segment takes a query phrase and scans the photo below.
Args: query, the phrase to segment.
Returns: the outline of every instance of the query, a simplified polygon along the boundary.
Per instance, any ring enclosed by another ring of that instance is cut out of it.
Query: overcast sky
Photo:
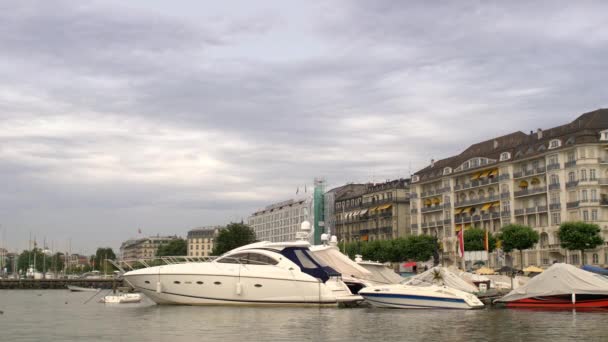
[[[492,4],[486,1],[407,2],[395,1],[104,1],[0,1],[0,240],[5,236],[10,250],[26,248],[30,233],[64,251],[70,239],[73,252],[92,253],[98,245],[118,248],[123,240],[136,236],[138,228],[145,234],[184,234],[192,227],[221,224],[245,218],[257,208],[293,197],[297,188],[321,176],[332,186],[405,177],[435,160],[458,153],[473,143],[519,130],[526,131],[567,123],[581,113],[608,106],[608,2],[602,1],[502,1]]]

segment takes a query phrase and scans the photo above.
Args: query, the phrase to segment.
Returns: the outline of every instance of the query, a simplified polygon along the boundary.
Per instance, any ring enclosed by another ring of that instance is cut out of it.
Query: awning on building
[[[382,206],[381,206],[376,209],[378,210],[385,210],[392,207],[392,204],[387,204]]]
[[[481,209],[481,211],[486,211],[491,207],[493,203],[486,203],[488,204],[484,204]]]
[[[473,208],[474,207],[467,207],[463,209],[462,210],[463,213],[468,213],[466,214],[470,213]]]
[[[365,215],[368,211],[368,209],[363,209],[365,210],[361,210],[359,213],[359,215]]]
[[[481,174],[481,172],[478,172],[476,173],[471,176],[471,180],[476,180],[480,178]]]
[[[379,207],[373,207],[369,209],[369,213],[371,214],[378,210]]]
[[[489,174],[488,173],[488,177],[493,177],[498,175],[498,170],[497,168],[492,170],[491,170]]]
[[[361,241],[368,241],[368,235],[362,235],[360,238]]]
[[[432,203],[431,199],[426,199],[424,202],[424,203],[426,206],[430,206]]]
[[[459,214],[465,209],[463,208],[459,208],[455,209],[455,214]]]
[[[462,228],[462,225],[456,225],[455,228],[455,232],[459,232]]]
[[[491,170],[485,170],[487,171],[483,171],[480,175],[480,178],[488,177],[489,173],[490,175]]]
[[[524,180],[523,180],[519,182],[519,187],[522,188],[527,188],[528,186],[528,182]]]
[[[437,197],[432,199],[432,204],[437,204],[441,203],[441,199]]]
[[[491,208],[501,207],[500,206],[500,202],[496,201],[498,202],[493,202],[491,206]]]

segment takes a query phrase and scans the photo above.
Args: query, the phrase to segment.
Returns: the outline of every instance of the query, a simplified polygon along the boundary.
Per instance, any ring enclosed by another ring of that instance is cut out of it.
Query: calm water
[[[149,302],[129,305],[104,305],[93,301],[83,304],[93,294],[89,293],[72,293],[60,290],[35,291],[21,290],[0,290],[0,310],[5,311],[0,317],[0,341],[217,341],[221,342],[238,341],[393,341],[480,341],[484,340],[505,341],[608,341],[608,312],[540,312],[500,309],[472,311],[427,310],[423,311],[363,308],[351,309],[315,308],[198,307],[178,306],[156,306]]]

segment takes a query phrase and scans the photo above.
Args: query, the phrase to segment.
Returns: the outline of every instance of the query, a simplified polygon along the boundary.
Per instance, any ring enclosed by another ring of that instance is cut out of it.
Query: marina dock
[[[42,279],[0,279],[0,289],[67,289],[68,285],[83,287],[99,288],[104,289],[112,289],[114,282],[117,287],[121,287],[123,283],[122,279]]]

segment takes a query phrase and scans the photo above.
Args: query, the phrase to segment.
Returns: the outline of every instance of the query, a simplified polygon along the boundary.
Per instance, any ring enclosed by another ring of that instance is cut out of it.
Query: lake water
[[[491,309],[472,311],[426,310],[421,311],[407,310],[363,308],[285,308],[158,306],[148,301],[138,304],[107,305],[94,302],[83,304],[93,293],[73,293],[61,290],[32,291],[26,290],[1,290],[0,295],[0,308],[4,313],[0,315],[0,341],[216,341],[220,342],[239,341],[366,341],[486,341],[608,341],[608,311],[590,312],[578,312],[568,311],[546,312],[503,309]]]

